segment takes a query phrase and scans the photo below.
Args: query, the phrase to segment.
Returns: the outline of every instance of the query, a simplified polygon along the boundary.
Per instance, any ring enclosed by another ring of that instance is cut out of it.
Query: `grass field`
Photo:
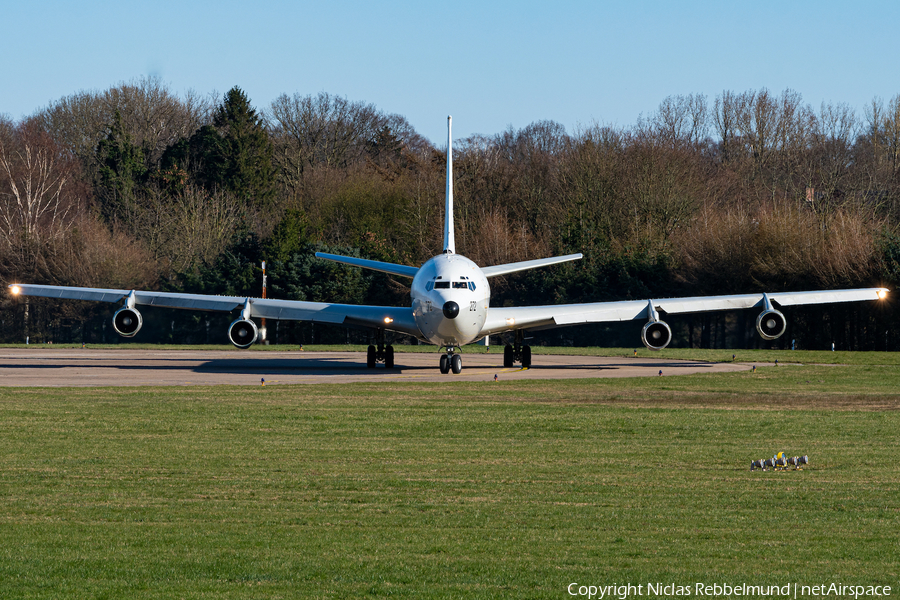
[[[530,382],[186,388],[0,389],[0,598],[570,598],[566,586],[695,582],[761,585],[840,583],[900,587],[900,372],[890,358],[855,366],[783,366],[742,373],[659,378]],[[804,471],[749,472],[749,461],[778,452],[809,455],[812,465]]]

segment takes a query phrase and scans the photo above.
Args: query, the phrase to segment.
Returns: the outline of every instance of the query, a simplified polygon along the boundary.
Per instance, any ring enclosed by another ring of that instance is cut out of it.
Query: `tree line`
[[[384,305],[408,302],[408,281],[314,260],[316,249],[416,265],[441,251],[446,152],[419,135],[404,117],[332,94],[281,96],[259,110],[238,86],[221,95],[175,94],[157,78],[144,78],[99,92],[80,92],[56,101],[19,121],[0,117],[0,276],[2,280],[130,289],[139,288],[259,296],[261,260],[269,262],[270,297]],[[583,261],[491,281],[496,305],[552,303],[897,284],[900,272],[900,94],[887,101],[875,99],[860,111],[842,103],[805,104],[798,92],[759,90],[722,93],[711,100],[700,94],[670,96],[628,128],[594,123],[570,132],[551,120],[454,141],[457,250],[483,266],[582,251]],[[0,339],[95,341],[105,338],[109,307],[5,299]],[[794,311],[792,337],[808,348],[837,341],[846,347],[895,348],[893,311],[890,306],[857,310],[839,306]],[[677,344],[752,346],[743,316],[724,314],[675,319]],[[222,341],[225,329],[219,317],[165,313],[148,336],[167,341]],[[541,340],[554,343],[633,344],[629,328],[595,326],[546,334]],[[356,334],[299,324],[278,324],[278,340],[297,342],[358,338]]]

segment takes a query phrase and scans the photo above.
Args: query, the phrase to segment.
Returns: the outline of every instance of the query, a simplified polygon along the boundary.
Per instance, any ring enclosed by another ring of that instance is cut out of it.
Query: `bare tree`
[[[769,160],[775,147],[776,135],[779,124],[779,116],[777,100],[764,88],[759,91],[749,91],[739,96],[739,109],[737,123],[737,132],[742,139],[753,162],[757,174],[762,173],[769,164]]]
[[[570,142],[560,166],[560,183],[565,195],[556,211],[559,230],[558,237],[567,240],[570,248],[584,252],[589,258],[594,255],[594,250],[605,247],[625,230],[628,210],[623,200],[624,174],[624,156],[633,139],[625,131],[595,123],[591,126],[575,133]]]
[[[663,100],[658,110],[644,125],[651,137],[672,149],[694,147],[702,142],[708,136],[709,120],[706,96],[699,94],[670,96]]]
[[[75,225],[65,236],[45,246],[40,277],[45,281],[63,285],[133,289],[150,287],[157,282],[156,263],[149,254],[144,245],[119,229],[111,230],[90,215],[83,214],[75,220]]]
[[[832,104],[823,102],[811,136],[811,152],[813,159],[813,171],[810,175],[809,186],[818,190],[812,204],[819,212],[834,205],[840,198],[851,199],[851,193],[856,191],[849,180],[853,156],[853,142],[857,137],[859,124],[854,111],[846,104]]]
[[[532,236],[524,222],[517,222],[510,219],[506,207],[496,206],[472,223],[472,230],[466,254],[478,263],[484,265],[501,264],[525,260],[547,252],[547,248],[543,247],[536,238]]]
[[[139,220],[133,226],[163,269],[176,273],[185,273],[202,264],[209,264],[227,248],[244,214],[240,204],[233,194],[223,190],[209,192],[195,185],[188,184],[172,195],[157,188],[150,188],[140,199]]]
[[[70,228],[77,210],[78,198],[74,195],[75,189],[71,182],[76,171],[76,165],[34,120],[15,125],[7,121],[0,123],[3,132],[0,136],[0,239],[9,246],[21,243],[38,244],[60,237]]]
[[[203,97],[190,90],[180,99],[157,77],[146,77],[127,84],[123,83],[106,91],[102,96],[108,115],[114,115],[117,110],[121,113],[124,128],[132,137],[135,143],[145,154],[148,168],[157,165],[166,148],[182,138],[186,138],[209,121],[214,105],[213,96]],[[108,119],[105,124],[104,134],[113,120]]]
[[[117,110],[120,114],[125,130],[144,154],[148,168],[155,166],[166,148],[179,139],[190,135],[209,120],[214,103],[214,96],[202,97],[190,90],[180,99],[157,77],[146,77],[127,83],[122,83],[103,92],[82,91],[54,102],[34,115],[45,130],[64,147],[91,166],[98,143],[107,135]]]
[[[547,227],[550,223],[550,216],[558,202],[560,190],[560,163],[569,144],[569,138],[562,124],[551,121],[537,121],[516,132],[509,130],[495,139],[501,157],[505,160],[510,179],[512,203],[504,202],[504,207],[512,209],[511,214],[516,220],[524,223],[530,233],[542,237],[548,235]]]
[[[273,102],[267,115],[277,138],[284,142],[283,154],[294,172],[301,172],[306,167],[320,163],[330,166],[345,166],[362,155],[364,142],[370,139],[384,120],[373,105],[360,102],[351,102],[345,98],[323,93],[317,96],[281,95]]]
[[[900,173],[900,93],[892,98],[885,110],[881,126],[887,160],[889,175],[894,181]]]
[[[739,151],[737,140],[739,136],[738,130],[740,114],[743,109],[741,96],[731,91],[724,91],[721,96],[717,97],[714,102],[713,122],[721,144],[723,162],[727,163],[734,159]]]
[[[408,151],[420,153],[428,147],[427,143],[402,116],[384,114],[372,104],[350,101],[344,97],[321,93],[315,96],[282,95],[274,100],[266,114],[276,150],[276,159],[286,185],[295,192],[301,189],[306,174],[312,167],[343,168],[365,161],[372,143],[386,128]]]

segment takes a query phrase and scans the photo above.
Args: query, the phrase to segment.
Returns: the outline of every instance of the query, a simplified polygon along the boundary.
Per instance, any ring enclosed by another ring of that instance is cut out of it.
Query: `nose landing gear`
[[[451,371],[455,374],[461,373],[462,367],[462,362],[461,355],[454,352],[454,347],[447,347],[447,352],[440,357],[440,372],[445,375]]]

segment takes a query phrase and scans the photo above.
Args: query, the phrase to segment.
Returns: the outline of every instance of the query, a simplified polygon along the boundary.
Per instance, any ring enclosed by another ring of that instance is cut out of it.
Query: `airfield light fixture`
[[[758,469],[765,471],[770,469],[774,470],[783,471],[788,470],[789,465],[795,468],[793,470],[802,470],[803,466],[809,464],[809,457],[806,455],[800,456],[788,457],[781,452],[771,458],[752,461],[749,470],[754,471]]]

